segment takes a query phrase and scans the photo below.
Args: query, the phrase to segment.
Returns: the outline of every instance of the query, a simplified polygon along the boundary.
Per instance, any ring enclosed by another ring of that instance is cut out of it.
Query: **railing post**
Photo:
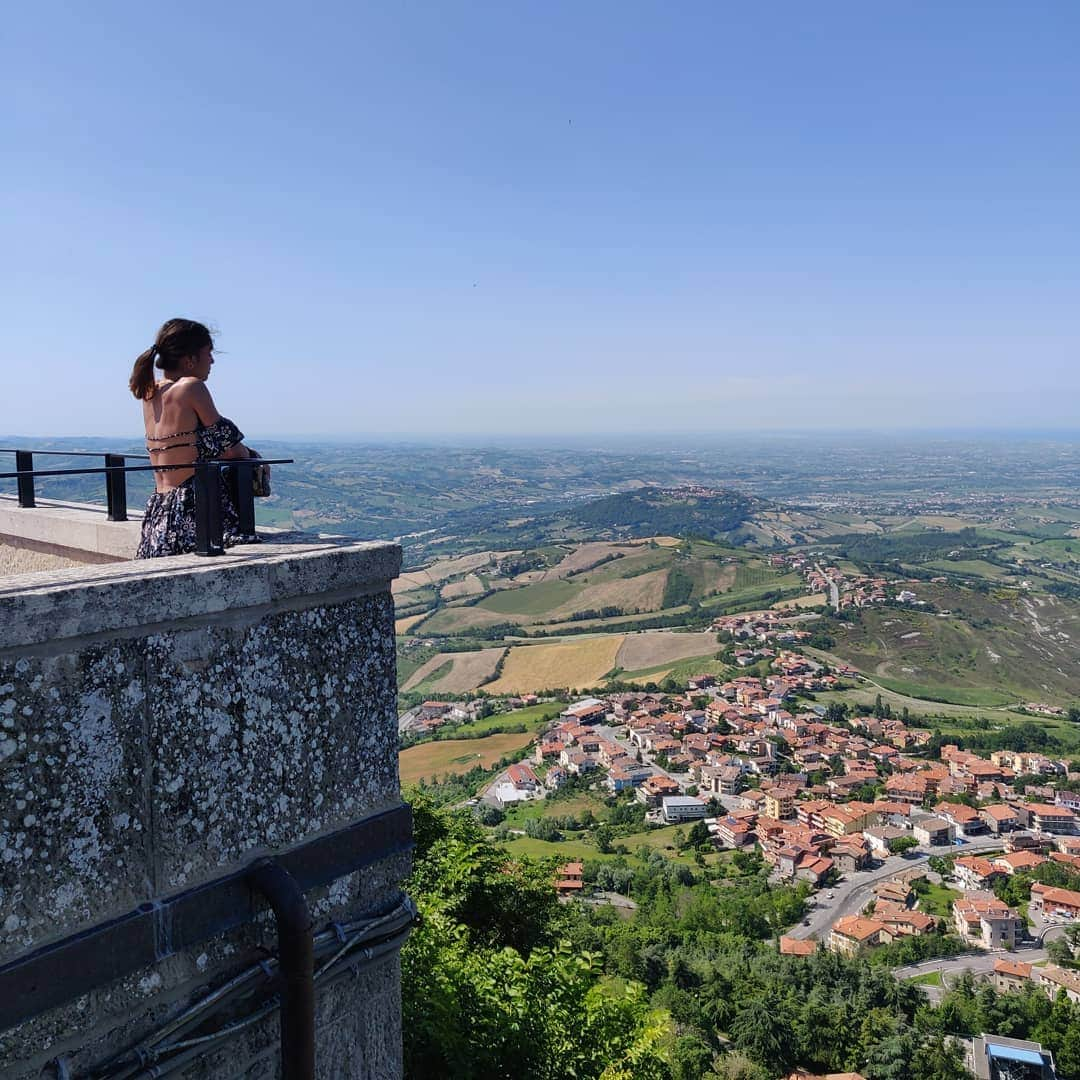
[[[231,470],[235,478],[235,507],[238,518],[238,531],[245,536],[253,536],[255,532],[255,513],[253,483],[253,465],[245,462],[236,462]]]
[[[207,556],[220,555],[224,553],[221,507],[221,479],[220,466],[214,463],[196,462],[194,468],[193,486],[195,501],[196,535],[196,554]]]
[[[18,505],[23,508],[35,508],[35,499],[34,478],[32,474],[33,466],[33,455],[31,451],[16,450],[15,454],[16,460],[16,471],[31,474],[17,477],[17,483]]]
[[[126,475],[122,470],[125,465],[125,459],[123,455],[104,454],[106,468],[115,470],[106,473],[107,514],[108,520],[122,522],[127,520]]]

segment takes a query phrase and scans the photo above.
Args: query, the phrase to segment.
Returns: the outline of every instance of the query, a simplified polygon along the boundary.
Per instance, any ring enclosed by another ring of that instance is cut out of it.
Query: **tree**
[[[693,847],[711,844],[711,836],[708,827],[703,820],[698,820],[691,828],[687,838],[687,845]]]
[[[595,837],[598,851],[603,854],[610,854],[612,851],[612,841],[614,836],[614,832],[610,825],[602,824],[595,829]]]
[[[830,723],[834,724],[838,724],[846,722],[849,710],[847,703],[843,702],[833,702],[827,707],[825,719]]]
[[[914,1058],[917,1046],[916,1037],[909,1027],[901,1027],[895,1032],[872,1044],[863,1071],[868,1080],[923,1080],[922,1076],[913,1071]]]
[[[772,1074],[757,1064],[739,1050],[724,1055],[716,1062],[713,1072],[707,1075],[716,1080],[771,1080]]]
[[[1046,947],[1049,959],[1060,966],[1072,965],[1073,957],[1073,951],[1067,939],[1063,938],[1055,938],[1048,943]]]
[[[505,818],[505,813],[500,809],[487,803],[480,803],[475,809],[475,813],[478,820],[484,825],[490,827],[496,826],[503,822]]]
[[[783,1072],[794,1063],[793,1047],[789,1034],[786,1011],[776,994],[740,1011],[732,1022],[730,1032],[734,1046],[774,1076]]]
[[[401,952],[403,1025],[409,1034],[404,1049],[408,1078],[512,1076],[533,1080],[565,1074],[592,1080],[671,1080],[662,1044],[672,1020],[665,1013],[651,1008],[641,985],[602,986],[600,957],[566,942],[570,915],[556,898],[549,867],[514,860],[492,843],[471,814],[437,811],[425,796],[414,797],[414,866],[407,887],[423,917]]]
[[[914,836],[903,836],[889,841],[889,848],[892,853],[901,855],[919,846],[918,841]]]
[[[964,1056],[959,1046],[954,1041],[947,1041],[942,1035],[933,1035],[916,1051],[913,1062],[912,1075],[920,1080],[968,1080],[970,1075],[964,1062]]]

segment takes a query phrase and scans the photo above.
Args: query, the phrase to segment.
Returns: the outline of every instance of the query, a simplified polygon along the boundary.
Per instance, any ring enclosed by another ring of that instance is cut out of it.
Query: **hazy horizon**
[[[877,429],[841,428],[798,429],[762,429],[723,432],[661,431],[547,435],[488,431],[482,438],[466,432],[428,432],[423,439],[412,433],[386,433],[375,435],[278,432],[250,428],[250,437],[274,442],[320,444],[357,448],[393,446],[416,449],[452,446],[461,449],[527,448],[556,450],[589,447],[617,450],[636,448],[644,450],[710,448],[736,442],[748,443],[780,441],[805,442],[862,442],[880,440],[914,446],[937,442],[969,444],[1004,441],[1080,444],[1080,429],[985,428],[882,428]],[[0,444],[38,439],[43,447],[48,441],[75,442],[81,439],[118,445],[126,440],[142,442],[142,434],[134,430],[125,434],[109,434],[44,432],[36,434],[24,432],[0,434]]]
[[[125,388],[132,362],[165,318],[180,314],[208,321],[219,334],[212,388],[220,408],[250,433],[311,432],[302,439],[551,438],[702,432],[1072,428],[1076,423],[1080,236],[1079,8],[1065,4],[1019,9],[981,4],[738,8],[614,4],[442,4],[437,12],[330,4],[302,17],[284,4],[191,5],[167,10],[122,0],[89,8],[51,2],[14,9],[5,28],[3,146],[4,427],[32,436],[101,435],[140,430],[139,408]]]

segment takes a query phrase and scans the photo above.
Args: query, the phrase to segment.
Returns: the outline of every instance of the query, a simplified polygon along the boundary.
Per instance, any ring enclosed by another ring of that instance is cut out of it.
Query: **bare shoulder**
[[[183,404],[193,409],[202,423],[209,425],[219,419],[219,415],[211,394],[204,380],[192,377],[186,377],[177,381],[177,390],[181,396]]]
[[[186,396],[199,395],[209,396],[209,391],[204,381],[200,379],[190,376],[184,376],[174,381],[175,390]]]

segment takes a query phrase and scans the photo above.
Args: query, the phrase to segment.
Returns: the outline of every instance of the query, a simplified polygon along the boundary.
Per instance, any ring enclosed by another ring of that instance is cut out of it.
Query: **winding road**
[[[858,913],[872,898],[873,885],[924,864],[932,854],[952,853],[956,849],[943,847],[932,852],[903,856],[890,856],[873,869],[849,874],[831,890],[834,894],[833,900],[826,900],[824,893],[817,893],[818,904],[808,918],[809,925],[798,925],[789,932],[789,936],[796,938],[817,937],[824,942],[833,923],[845,916]],[[1000,850],[1001,842],[999,838],[989,837],[969,841],[963,848],[963,854],[975,854],[981,851]]]

